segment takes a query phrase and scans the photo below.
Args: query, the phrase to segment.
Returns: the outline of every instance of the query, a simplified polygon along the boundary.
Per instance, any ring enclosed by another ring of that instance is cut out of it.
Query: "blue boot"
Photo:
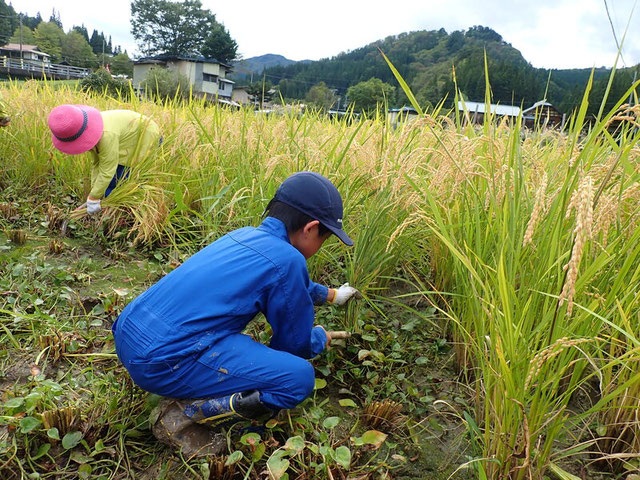
[[[260,393],[256,390],[251,390],[217,398],[197,400],[187,405],[184,409],[184,414],[196,422],[211,427],[225,427],[243,420],[254,420],[269,416],[273,416],[276,412],[264,405],[260,400]]]

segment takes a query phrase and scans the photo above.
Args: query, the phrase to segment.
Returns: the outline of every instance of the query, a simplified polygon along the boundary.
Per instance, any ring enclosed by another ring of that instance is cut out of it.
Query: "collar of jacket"
[[[259,227],[256,227],[260,230],[266,231],[290,244],[290,240],[286,228],[283,222],[273,217],[266,217]]]

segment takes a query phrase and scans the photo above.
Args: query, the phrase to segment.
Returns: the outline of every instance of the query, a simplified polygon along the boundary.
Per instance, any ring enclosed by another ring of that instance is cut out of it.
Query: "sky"
[[[448,32],[463,30],[475,25],[489,26],[500,34],[506,42],[517,48],[535,68],[585,68],[614,65],[617,49],[603,0],[451,0],[445,1],[423,0],[324,0],[320,2],[293,0],[246,0],[241,2],[202,0],[203,6],[215,13],[218,21],[224,24],[238,44],[238,52],[244,58],[270,53],[279,54],[293,60],[314,60],[334,56],[341,52],[352,50],[388,36],[411,31],[444,29]],[[89,1],[85,0],[10,0],[15,9],[33,16],[39,11],[47,21],[54,5],[59,12],[65,30],[83,23],[91,33],[94,28],[112,36],[113,43],[121,45],[131,54],[137,53],[130,25],[130,0]],[[628,22],[630,22],[619,65],[630,66],[640,63],[640,4],[632,15],[636,0],[606,0],[618,41],[622,39]]]

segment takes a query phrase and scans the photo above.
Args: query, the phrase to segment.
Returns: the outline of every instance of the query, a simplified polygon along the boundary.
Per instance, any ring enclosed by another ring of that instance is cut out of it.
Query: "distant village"
[[[150,57],[144,57],[134,61],[132,84],[134,90],[139,91],[151,68],[158,67],[179,71],[189,80],[193,94],[212,102],[237,108],[244,106],[254,106],[259,113],[272,114],[284,111],[287,107],[278,102],[268,101],[249,94],[247,87],[238,85],[227,77],[234,71],[232,66],[210,58],[173,55],[158,55]],[[0,47],[0,74],[13,78],[56,79],[83,79],[91,73],[91,69],[72,66],[65,62],[57,64],[52,63],[49,55],[41,51],[34,45],[10,43]],[[520,106],[506,105],[460,100],[457,104],[458,113],[466,123],[483,124],[486,114],[498,119],[505,118],[515,120],[521,116],[524,125],[531,128],[538,125],[550,128],[565,128],[566,114],[561,113],[550,103],[542,99],[532,105],[525,108]],[[388,109],[387,119],[393,125],[403,121],[412,121],[418,117],[418,113],[413,107],[405,107]],[[346,110],[335,110],[329,109],[327,115],[337,117],[348,115],[358,116]],[[268,91],[269,99],[276,91]]]

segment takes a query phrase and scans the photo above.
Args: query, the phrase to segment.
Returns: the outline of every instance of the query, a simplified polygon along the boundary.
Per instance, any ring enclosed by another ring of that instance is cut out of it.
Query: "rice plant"
[[[406,285],[430,285],[429,292],[400,292],[428,297],[447,323],[461,377],[475,390],[475,403],[459,414],[467,424],[476,452],[469,465],[481,479],[541,479],[550,468],[556,473],[567,456],[590,453],[596,458],[608,458],[614,468],[635,466],[639,436],[637,416],[640,391],[637,294],[640,283],[640,237],[638,207],[640,196],[638,108],[619,101],[613,109],[587,124],[586,107],[590,84],[566,131],[523,128],[522,119],[500,122],[488,114],[482,126],[471,125],[466,114],[446,116],[440,109],[391,130],[380,116],[355,122],[324,119],[319,113],[262,117],[249,110],[232,111],[192,99],[155,104],[138,98],[118,99],[88,94],[66,87],[55,90],[45,82],[3,86],[10,108],[17,110],[11,129],[0,130],[0,183],[37,196],[41,206],[48,202],[49,227],[55,229],[69,204],[81,204],[88,193],[89,158],[64,156],[52,147],[46,125],[47,112],[59,103],[89,104],[100,109],[129,108],[148,115],[160,125],[164,139],[163,146],[137,163],[129,176],[104,203],[104,222],[110,235],[123,234],[136,246],[159,246],[186,256],[236,227],[259,224],[265,206],[282,180],[295,171],[316,170],[332,180],[344,196],[345,228],[356,242],[352,249],[330,241],[308,265],[313,278],[328,283],[351,282],[370,304],[394,291],[393,279],[402,277]],[[350,305],[340,317],[344,328],[355,331],[362,327],[362,302]],[[583,391],[596,389],[590,406],[576,409],[575,400]],[[16,216],[13,205],[0,204],[0,218]],[[374,404],[371,422],[381,415]],[[394,417],[398,406],[385,406]],[[487,74],[487,102],[491,93]]]

